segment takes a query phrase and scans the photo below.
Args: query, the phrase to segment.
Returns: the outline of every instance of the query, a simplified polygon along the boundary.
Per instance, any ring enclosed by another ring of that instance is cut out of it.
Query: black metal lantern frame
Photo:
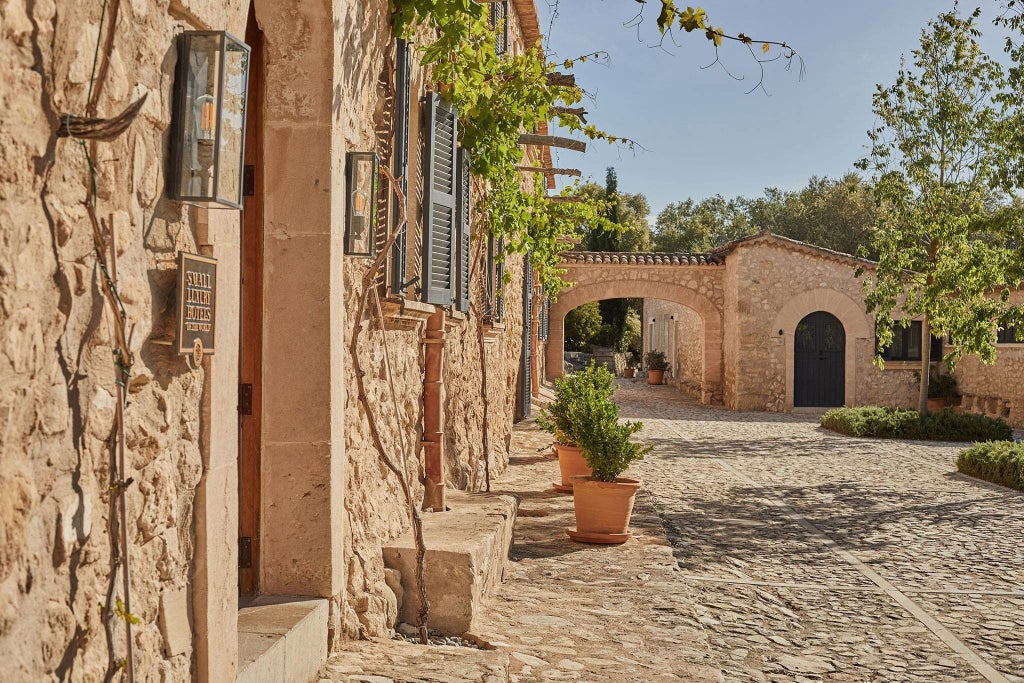
[[[375,152],[349,152],[346,156],[346,177],[347,199],[345,245],[345,254],[357,256],[372,256],[375,244],[375,232],[377,209],[377,197],[379,166],[379,158]]]
[[[225,31],[186,31],[178,36],[178,60],[176,73],[171,150],[172,166],[168,187],[168,197],[183,201],[218,204],[237,209],[242,208],[243,167],[249,69],[251,54],[250,47]]]

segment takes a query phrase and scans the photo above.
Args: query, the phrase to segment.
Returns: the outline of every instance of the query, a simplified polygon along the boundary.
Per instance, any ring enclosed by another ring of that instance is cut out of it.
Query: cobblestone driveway
[[[669,388],[626,382],[617,395],[623,416],[645,420],[644,436],[656,449],[636,467],[651,493],[671,539],[681,571],[682,589],[698,597],[698,611],[726,681],[1024,681],[1024,496],[953,474],[957,445],[851,439],[820,430],[815,417],[733,412],[694,405]]]

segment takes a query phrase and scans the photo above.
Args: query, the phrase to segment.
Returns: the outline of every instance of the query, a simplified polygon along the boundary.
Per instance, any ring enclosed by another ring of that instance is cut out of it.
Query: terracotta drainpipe
[[[443,462],[444,417],[443,404],[443,362],[445,338],[445,311],[439,308],[427,321],[424,340],[425,350],[424,399],[423,446],[426,476],[423,509],[437,512],[446,511],[444,489]]]

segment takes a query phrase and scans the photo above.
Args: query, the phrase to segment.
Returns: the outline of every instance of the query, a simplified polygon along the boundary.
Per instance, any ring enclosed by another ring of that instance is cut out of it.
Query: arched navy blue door
[[[841,322],[830,313],[819,311],[806,316],[798,325],[795,334],[794,357],[794,407],[839,407],[845,403],[845,331]]]

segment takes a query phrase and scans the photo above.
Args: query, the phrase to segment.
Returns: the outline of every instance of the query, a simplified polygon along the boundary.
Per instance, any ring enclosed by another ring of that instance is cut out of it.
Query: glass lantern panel
[[[370,154],[360,154],[351,156],[352,168],[350,194],[349,254],[368,254],[372,252],[373,227],[376,199],[374,190],[375,180],[375,157]]]
[[[225,65],[219,160],[217,193],[218,198],[235,204],[241,204],[245,110],[248,83],[249,61],[250,55],[245,46],[227,38],[225,48]]]
[[[213,198],[217,105],[218,84],[220,76],[221,37],[216,35],[195,35],[188,40],[186,99],[181,174],[179,181],[179,197]]]

